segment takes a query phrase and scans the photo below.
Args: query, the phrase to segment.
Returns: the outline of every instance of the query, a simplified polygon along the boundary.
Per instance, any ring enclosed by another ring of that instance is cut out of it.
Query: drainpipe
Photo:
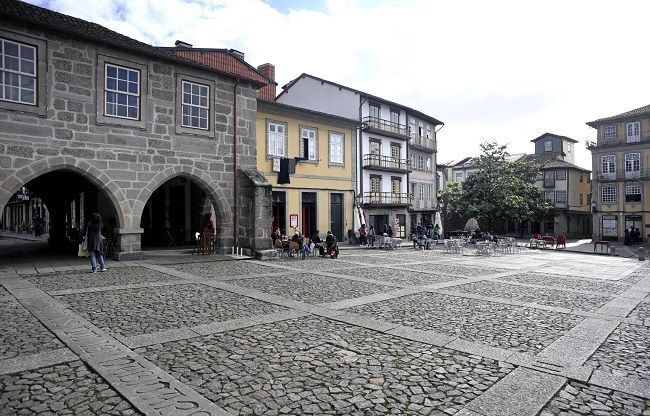
[[[358,193],[363,197],[364,186],[363,183],[363,147],[363,131],[362,126],[358,126],[358,144],[357,149],[359,162],[358,167],[359,165],[358,173],[359,177],[358,184],[359,182]],[[363,123],[363,117],[362,108],[363,104],[367,101],[367,97],[362,99],[360,95],[361,101],[359,107],[359,119],[360,123]]]
[[[233,90],[234,97],[233,102],[233,175],[233,193],[234,197],[233,218],[233,234],[234,238],[233,245],[236,254],[239,246],[238,235],[238,194],[237,171],[237,94],[237,88],[241,79],[237,78]]]

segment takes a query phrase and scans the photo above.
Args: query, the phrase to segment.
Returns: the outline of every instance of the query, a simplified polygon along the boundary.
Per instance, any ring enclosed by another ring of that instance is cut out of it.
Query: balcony
[[[369,207],[405,206],[409,206],[412,202],[412,195],[407,193],[378,192],[365,192],[363,196],[363,204]]]
[[[400,159],[389,156],[385,156],[373,154],[365,154],[363,160],[363,168],[384,171],[407,173],[411,172],[410,160],[405,159]]]
[[[606,148],[624,145],[637,145],[642,144],[647,145],[650,141],[650,136],[640,136],[639,140],[633,141],[628,141],[626,137],[622,140],[617,138],[615,139],[602,139],[599,141],[586,141],[586,148],[590,150],[598,148]]]
[[[617,181],[628,180],[645,180],[650,179],[650,168],[643,168],[638,171],[634,171],[610,173],[595,172],[595,179],[601,182]]]
[[[368,132],[381,134],[387,136],[407,140],[411,139],[409,129],[407,126],[382,119],[368,116],[363,118],[363,130]]]
[[[428,152],[437,152],[437,144],[435,139],[419,135],[415,133],[411,135],[411,141],[409,142],[409,146],[417,150]]]
[[[436,206],[435,202],[431,199],[426,199],[414,198],[411,207],[412,210],[417,211],[428,211],[435,210]]]

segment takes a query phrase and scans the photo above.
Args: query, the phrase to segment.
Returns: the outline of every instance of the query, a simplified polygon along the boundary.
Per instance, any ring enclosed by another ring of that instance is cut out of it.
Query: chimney
[[[180,40],[176,40],[175,43],[175,47],[180,48],[192,48],[193,46],[193,45],[186,42],[184,42]]]
[[[245,54],[242,52],[234,49],[230,49],[230,53],[231,53],[239,58],[239,59],[244,60],[245,60]]]
[[[275,74],[275,65],[268,63],[260,65],[257,69],[263,74],[272,81],[270,84],[262,88],[258,92],[258,98],[270,101],[274,101],[276,95]]]

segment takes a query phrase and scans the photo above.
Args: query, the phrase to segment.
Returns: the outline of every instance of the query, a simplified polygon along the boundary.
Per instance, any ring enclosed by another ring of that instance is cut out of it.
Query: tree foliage
[[[460,188],[457,184],[451,184],[439,193],[443,201],[448,201],[454,212],[464,217],[475,217],[481,223],[497,221],[511,221],[520,222],[526,220],[536,220],[547,216],[552,208],[550,204],[544,201],[541,190],[535,185],[537,175],[540,171],[541,166],[523,161],[507,161],[509,155],[505,145],[499,145],[495,142],[486,142],[481,144],[482,153],[477,159],[478,171],[468,175]]]

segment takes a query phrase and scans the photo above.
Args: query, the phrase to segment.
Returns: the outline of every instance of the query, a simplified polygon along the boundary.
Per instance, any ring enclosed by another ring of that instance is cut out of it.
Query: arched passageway
[[[140,226],[143,230],[142,241],[142,248],[179,246],[185,244],[193,244],[195,240],[195,234],[201,230],[205,216],[209,213],[212,224],[216,224],[218,235],[224,231],[219,225],[220,210],[212,201],[209,194],[204,190],[205,185],[199,183],[190,177],[180,175],[173,177],[156,188],[147,201],[142,212]]]
[[[44,173],[35,177],[19,187],[3,208],[3,212],[0,221],[1,227],[5,232],[31,234],[35,235],[41,233],[48,238],[48,249],[76,254],[78,243],[83,236],[88,216],[94,212],[100,213],[104,221],[104,235],[116,244],[115,230],[120,227],[120,216],[113,202],[107,193],[95,184],[94,178],[85,177],[83,173],[65,169],[61,169]]]

